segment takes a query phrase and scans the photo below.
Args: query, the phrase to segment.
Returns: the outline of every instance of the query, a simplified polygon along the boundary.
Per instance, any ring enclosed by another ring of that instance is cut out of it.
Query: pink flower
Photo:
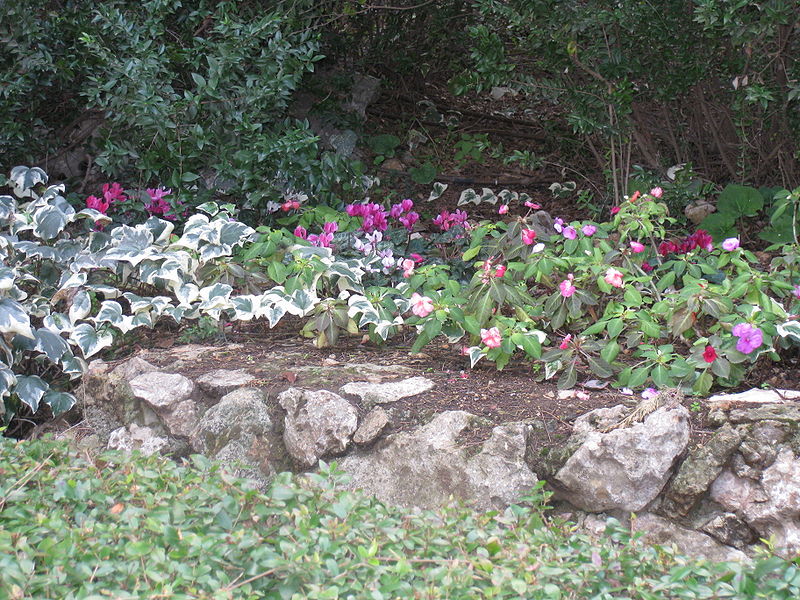
[[[576,287],[572,283],[572,278],[570,275],[567,279],[563,280],[559,285],[561,295],[564,297],[570,297],[576,292]]]
[[[572,338],[572,334],[567,334],[562,340],[559,346],[559,349],[566,350],[569,346],[569,344]]]
[[[654,268],[649,262],[645,261],[646,262],[643,262],[641,266],[642,270],[646,273],[648,273],[654,270]]]
[[[500,206],[497,213],[502,215],[508,213],[509,208],[507,204],[504,204]]]
[[[106,214],[111,203],[101,200],[95,196],[91,196],[87,197],[86,202],[87,208],[96,210],[104,214]]]
[[[299,225],[295,228],[294,233],[294,235],[302,239],[307,239],[308,235],[307,230],[303,227]]]
[[[412,231],[415,223],[419,220],[419,215],[416,211],[411,211],[406,215],[399,218],[400,223],[409,231]]]
[[[494,275],[495,278],[500,278],[504,276],[507,268],[506,265],[501,265],[496,268]]]
[[[620,212],[620,208],[619,206],[615,206],[611,208],[610,213],[611,215],[615,215]]]
[[[747,323],[738,323],[732,330],[732,334],[739,338],[736,347],[739,351],[745,354],[748,354],[763,344],[763,334],[761,330]]]
[[[414,260],[414,262],[418,264],[424,262],[424,258],[420,255],[416,253],[412,253],[411,255],[410,253],[410,258]]]
[[[563,219],[559,218],[555,218],[553,228],[559,233],[561,233],[564,227],[564,223]]]
[[[577,232],[574,227],[570,226],[566,226],[568,227],[564,227],[562,231],[562,235],[566,238],[572,240],[576,239],[577,235]]]
[[[650,195],[657,199],[662,197],[663,193],[663,189],[662,188],[657,186],[650,190]]]
[[[792,293],[796,298],[800,299],[800,285],[795,285]]]
[[[408,258],[401,261],[400,265],[403,270],[403,278],[409,278],[413,274],[416,263],[412,258]]]
[[[426,296],[422,296],[416,292],[411,295],[411,309],[413,314],[419,317],[423,318],[429,315],[433,310],[433,303],[432,299]]]
[[[631,243],[630,241],[630,246],[633,252],[636,253],[640,253],[644,251],[645,247],[644,245],[638,242],[632,241]]]
[[[522,240],[525,245],[529,245],[533,244],[536,238],[536,231],[532,229],[522,229]]]
[[[337,231],[338,231],[338,223],[336,222],[326,222],[323,226],[323,232],[331,235]]]
[[[525,201],[524,205],[529,208],[533,210],[538,210],[542,207],[538,204],[530,201]]]
[[[614,287],[619,288],[623,286],[623,276],[621,272],[617,270],[612,267],[607,270],[604,278],[605,282]]]
[[[116,182],[109,184],[104,184],[102,188],[105,200],[110,204],[116,201],[119,202],[123,202],[127,199],[120,184]],[[163,195],[171,193],[171,190],[166,190]]]
[[[739,248],[740,244],[739,239],[734,237],[735,238],[729,238],[725,239],[722,243],[722,248],[727,251],[733,251]]]
[[[593,235],[597,230],[597,227],[589,224],[590,225],[584,225],[581,229],[582,233],[586,236],[589,237]]]
[[[654,388],[651,387],[644,390],[641,395],[643,399],[651,399],[657,396],[659,391]]]
[[[145,205],[145,210],[152,215],[161,215],[165,218],[174,220],[174,215],[167,214],[173,209],[170,204],[163,198],[171,193],[171,189],[158,188],[156,189],[147,189],[146,191],[151,200],[150,203]],[[109,193],[113,192],[114,188],[112,187]]]
[[[489,329],[481,329],[480,333],[481,337],[481,341],[489,348],[495,348],[500,346],[502,342],[502,335],[497,327],[493,327]]]

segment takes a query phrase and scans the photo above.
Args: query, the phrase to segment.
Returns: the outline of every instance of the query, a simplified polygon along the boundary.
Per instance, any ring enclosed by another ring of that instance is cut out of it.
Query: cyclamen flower
[[[151,200],[150,203],[145,205],[145,210],[152,215],[160,215],[167,219],[174,220],[176,216],[168,214],[172,208],[168,202],[163,197],[171,194],[172,190],[170,189],[158,188],[156,189],[147,189],[146,191]]]
[[[289,212],[291,210],[295,210],[299,209],[300,205],[299,201],[294,200],[290,200],[285,202],[281,205],[281,209],[285,212]]]
[[[522,241],[525,245],[529,245],[533,244],[536,238],[536,231],[532,229],[522,229]]]
[[[529,208],[533,210],[538,210],[542,207],[538,204],[530,201],[525,201],[524,205]]]
[[[110,203],[100,199],[93,195],[86,198],[86,206],[90,209],[96,210],[104,214],[106,214],[109,208]]]
[[[795,285],[793,290],[792,292],[795,297],[799,299],[800,299],[800,285]]]
[[[409,231],[412,231],[415,223],[419,220],[419,213],[412,211],[406,215],[399,218],[400,223]]]
[[[662,197],[663,193],[663,189],[662,188],[657,186],[650,190],[650,195],[657,199]]]
[[[330,235],[334,234],[338,229],[338,223],[336,222],[326,222],[323,226],[323,232]]]
[[[604,278],[605,282],[614,287],[621,288],[623,285],[623,276],[621,272],[613,268],[609,268],[606,272]]]
[[[411,255],[410,253],[410,258],[413,259],[416,264],[418,264],[424,262],[424,258],[420,255],[416,253],[412,253]]]
[[[123,202],[127,199],[123,192],[122,186],[119,183],[115,182],[111,184],[104,184],[102,188],[104,199],[110,204],[114,202]],[[171,194],[171,190],[166,190],[163,195]],[[159,190],[164,191],[160,187]]]
[[[307,230],[303,227],[299,225],[295,228],[294,233],[294,235],[302,239],[307,239],[308,235]]]
[[[559,346],[559,349],[564,350],[566,350],[569,346],[569,344],[572,338],[572,334],[567,334],[562,340]]]
[[[646,262],[643,262],[641,266],[642,270],[646,273],[648,273],[654,270],[654,268],[649,262],[645,261]]]
[[[732,328],[732,334],[739,338],[736,347],[739,351],[745,354],[748,354],[763,344],[763,332],[759,329],[747,323],[740,323]]]
[[[497,327],[493,327],[489,329],[481,329],[480,333],[481,337],[481,341],[489,348],[495,348],[500,346],[502,342],[502,335]]]
[[[715,350],[711,345],[707,345],[703,353],[703,358],[705,362],[709,363],[713,363],[717,358],[717,354]]]
[[[733,251],[739,248],[740,244],[739,239],[734,237],[735,238],[729,238],[725,239],[722,243],[722,248],[727,251]]]
[[[497,213],[502,215],[508,213],[509,207],[507,204],[504,204],[500,206]]]
[[[577,236],[577,232],[574,227],[571,226],[563,227],[562,234],[566,239],[574,240]]]
[[[581,229],[582,233],[586,236],[589,237],[593,235],[597,230],[597,227],[593,225],[589,224],[588,225],[584,225]]]
[[[633,252],[636,253],[640,253],[644,251],[645,247],[644,245],[638,242],[632,241],[631,243],[630,241],[630,246]]]
[[[429,315],[434,310],[432,299],[426,296],[422,296],[415,292],[411,297],[411,310],[414,315],[423,318]]]

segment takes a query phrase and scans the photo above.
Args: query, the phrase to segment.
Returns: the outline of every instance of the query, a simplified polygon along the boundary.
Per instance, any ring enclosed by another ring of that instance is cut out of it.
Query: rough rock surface
[[[702,531],[710,535],[723,544],[741,549],[756,541],[757,537],[751,528],[733,513],[725,513],[716,515],[701,527]]]
[[[382,404],[396,401],[408,397],[414,396],[432,389],[434,385],[433,381],[424,377],[413,377],[397,381],[379,384],[364,382],[350,382],[340,388],[341,393],[351,394],[360,397],[364,402],[374,404]]]
[[[287,413],[285,419],[284,441],[289,454],[305,467],[314,466],[320,457],[340,453],[344,451],[357,427],[357,411],[352,405],[339,395],[326,390],[308,391],[297,388],[291,388],[278,395],[278,401]]]
[[[157,412],[171,412],[182,402],[190,398],[194,390],[194,383],[189,379],[179,374],[152,372],[137,376],[129,382],[134,397],[146,403]]]
[[[203,415],[191,437],[191,443],[194,450],[231,465],[243,464],[245,468],[236,473],[262,482],[285,465],[282,464],[283,454],[280,448],[280,436],[274,432],[264,393],[258,389],[241,388],[226,395]]]
[[[128,426],[117,429],[110,434],[108,444],[109,449],[130,453],[136,450],[147,456],[161,452],[167,449],[170,445],[168,440],[159,436],[151,429],[147,427],[140,427],[134,423]]]
[[[241,369],[236,370],[220,369],[209,372],[197,378],[196,381],[201,390],[214,398],[220,398],[226,394],[240,388],[250,385],[256,378],[245,370]]]
[[[764,470],[759,483],[737,476],[729,471],[724,471],[712,486],[711,497],[731,512],[735,512],[742,517],[747,524],[765,538],[774,537],[776,546],[782,554],[790,556],[800,552],[800,459],[788,448],[784,447],[778,453],[773,463]]]
[[[388,414],[382,407],[378,406],[371,410],[362,420],[352,439],[356,444],[363,445],[369,444],[378,437],[389,422]]]
[[[604,433],[593,431],[585,434],[583,443],[558,472],[555,479],[568,493],[569,500],[573,505],[591,512],[600,512],[616,509],[627,511],[640,511],[657,497],[669,478],[674,461],[686,448],[689,438],[689,413],[683,406],[670,409],[662,408],[652,413],[642,423]]]
[[[713,561],[725,561],[746,562],[750,559],[741,551],[721,544],[709,535],[679,526],[664,518],[648,513],[644,513],[631,520],[631,529],[632,533],[644,532],[643,541],[650,544],[655,544],[668,547],[674,544],[679,552],[688,556],[704,558]]]
[[[497,509],[515,501],[537,482],[536,475],[530,471],[524,460],[528,428],[525,424],[513,424],[497,427],[481,451],[473,456],[457,442],[458,437],[475,419],[474,415],[461,411],[449,411],[440,414],[429,423],[413,432],[398,433],[381,440],[370,452],[358,451],[344,458],[339,466],[351,476],[350,489],[361,489],[385,502],[401,506],[431,509],[445,505],[453,497],[481,509]]]
[[[712,438],[703,446],[690,455],[683,463],[671,483],[665,495],[667,500],[666,510],[672,514],[685,516],[718,476],[740,443],[744,434],[742,429],[726,424],[716,432]]]

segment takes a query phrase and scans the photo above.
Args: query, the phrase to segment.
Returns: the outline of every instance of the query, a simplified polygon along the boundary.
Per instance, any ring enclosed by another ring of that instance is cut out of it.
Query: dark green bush
[[[0,596],[13,599],[142,598],[186,599],[207,598],[517,598],[536,599],[637,598],[659,600],[666,598],[796,598],[800,590],[800,568],[777,559],[762,560],[753,567],[733,564],[711,564],[686,560],[630,540],[623,530],[611,523],[603,542],[593,542],[566,523],[545,523],[538,494],[533,507],[512,507],[502,513],[479,514],[461,509],[410,515],[354,493],[339,491],[333,474],[311,475],[314,485],[282,474],[263,495],[226,476],[202,457],[194,457],[194,465],[181,467],[159,458],[126,458],[110,453],[90,459],[70,453],[63,444],[47,441],[15,443],[0,439]]]

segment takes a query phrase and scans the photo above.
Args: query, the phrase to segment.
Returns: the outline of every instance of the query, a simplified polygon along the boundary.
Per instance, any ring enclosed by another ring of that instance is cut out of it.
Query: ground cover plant
[[[340,488],[341,475],[323,463],[321,473],[299,478],[283,473],[262,493],[229,476],[201,456],[193,456],[191,465],[178,465],[166,459],[105,453],[91,458],[73,453],[62,443],[45,440],[18,443],[4,438],[0,443],[0,569],[0,594],[9,599],[46,598],[192,599],[231,598],[525,598],[538,599],[629,598],[652,600],[666,598],[795,598],[800,592],[800,567],[766,555],[751,564],[697,562],[636,542],[612,519],[602,540],[591,539],[570,524],[544,517],[545,494],[539,489],[502,512],[477,513],[459,508],[412,514]]]
[[[718,243],[703,229],[677,239],[667,233],[671,220],[660,188],[634,194],[612,210],[606,222],[555,220],[550,229],[536,231],[533,222],[540,207],[524,195],[487,190],[462,196],[465,204],[496,205],[497,220],[473,221],[463,209],[423,217],[425,207],[407,199],[387,207],[373,202],[352,203],[342,212],[326,207],[306,209],[287,201],[285,211],[294,232],[261,226],[257,231],[234,219],[236,206],[206,203],[182,222],[179,236],[167,208],[158,204],[158,190],[148,190],[147,221],[130,226],[105,214],[114,203],[134,195],[117,184],[107,186],[103,200],[91,195],[79,211],[64,199],[64,186],[47,186],[47,175],[39,168],[16,167],[8,180],[14,194],[0,197],[3,223],[2,352],[1,388],[7,421],[22,408],[34,414],[41,403],[57,414],[73,406],[69,380],[80,378],[89,360],[136,327],[152,327],[163,317],[180,323],[205,317],[221,323],[263,319],[272,327],[288,314],[307,319],[301,333],[313,338],[318,347],[334,345],[341,335],[362,333],[378,344],[403,331],[415,331],[414,353],[442,335],[474,364],[483,359],[502,369],[515,354],[529,359],[534,377],[545,380],[558,377],[558,387],[569,388],[585,377],[612,380],[620,387],[682,387],[702,395],[714,385],[736,386],[759,360],[778,361],[800,342],[800,294],[796,244],[777,246],[766,265],[735,236]],[[798,191],[779,190],[776,204],[794,212]]]

